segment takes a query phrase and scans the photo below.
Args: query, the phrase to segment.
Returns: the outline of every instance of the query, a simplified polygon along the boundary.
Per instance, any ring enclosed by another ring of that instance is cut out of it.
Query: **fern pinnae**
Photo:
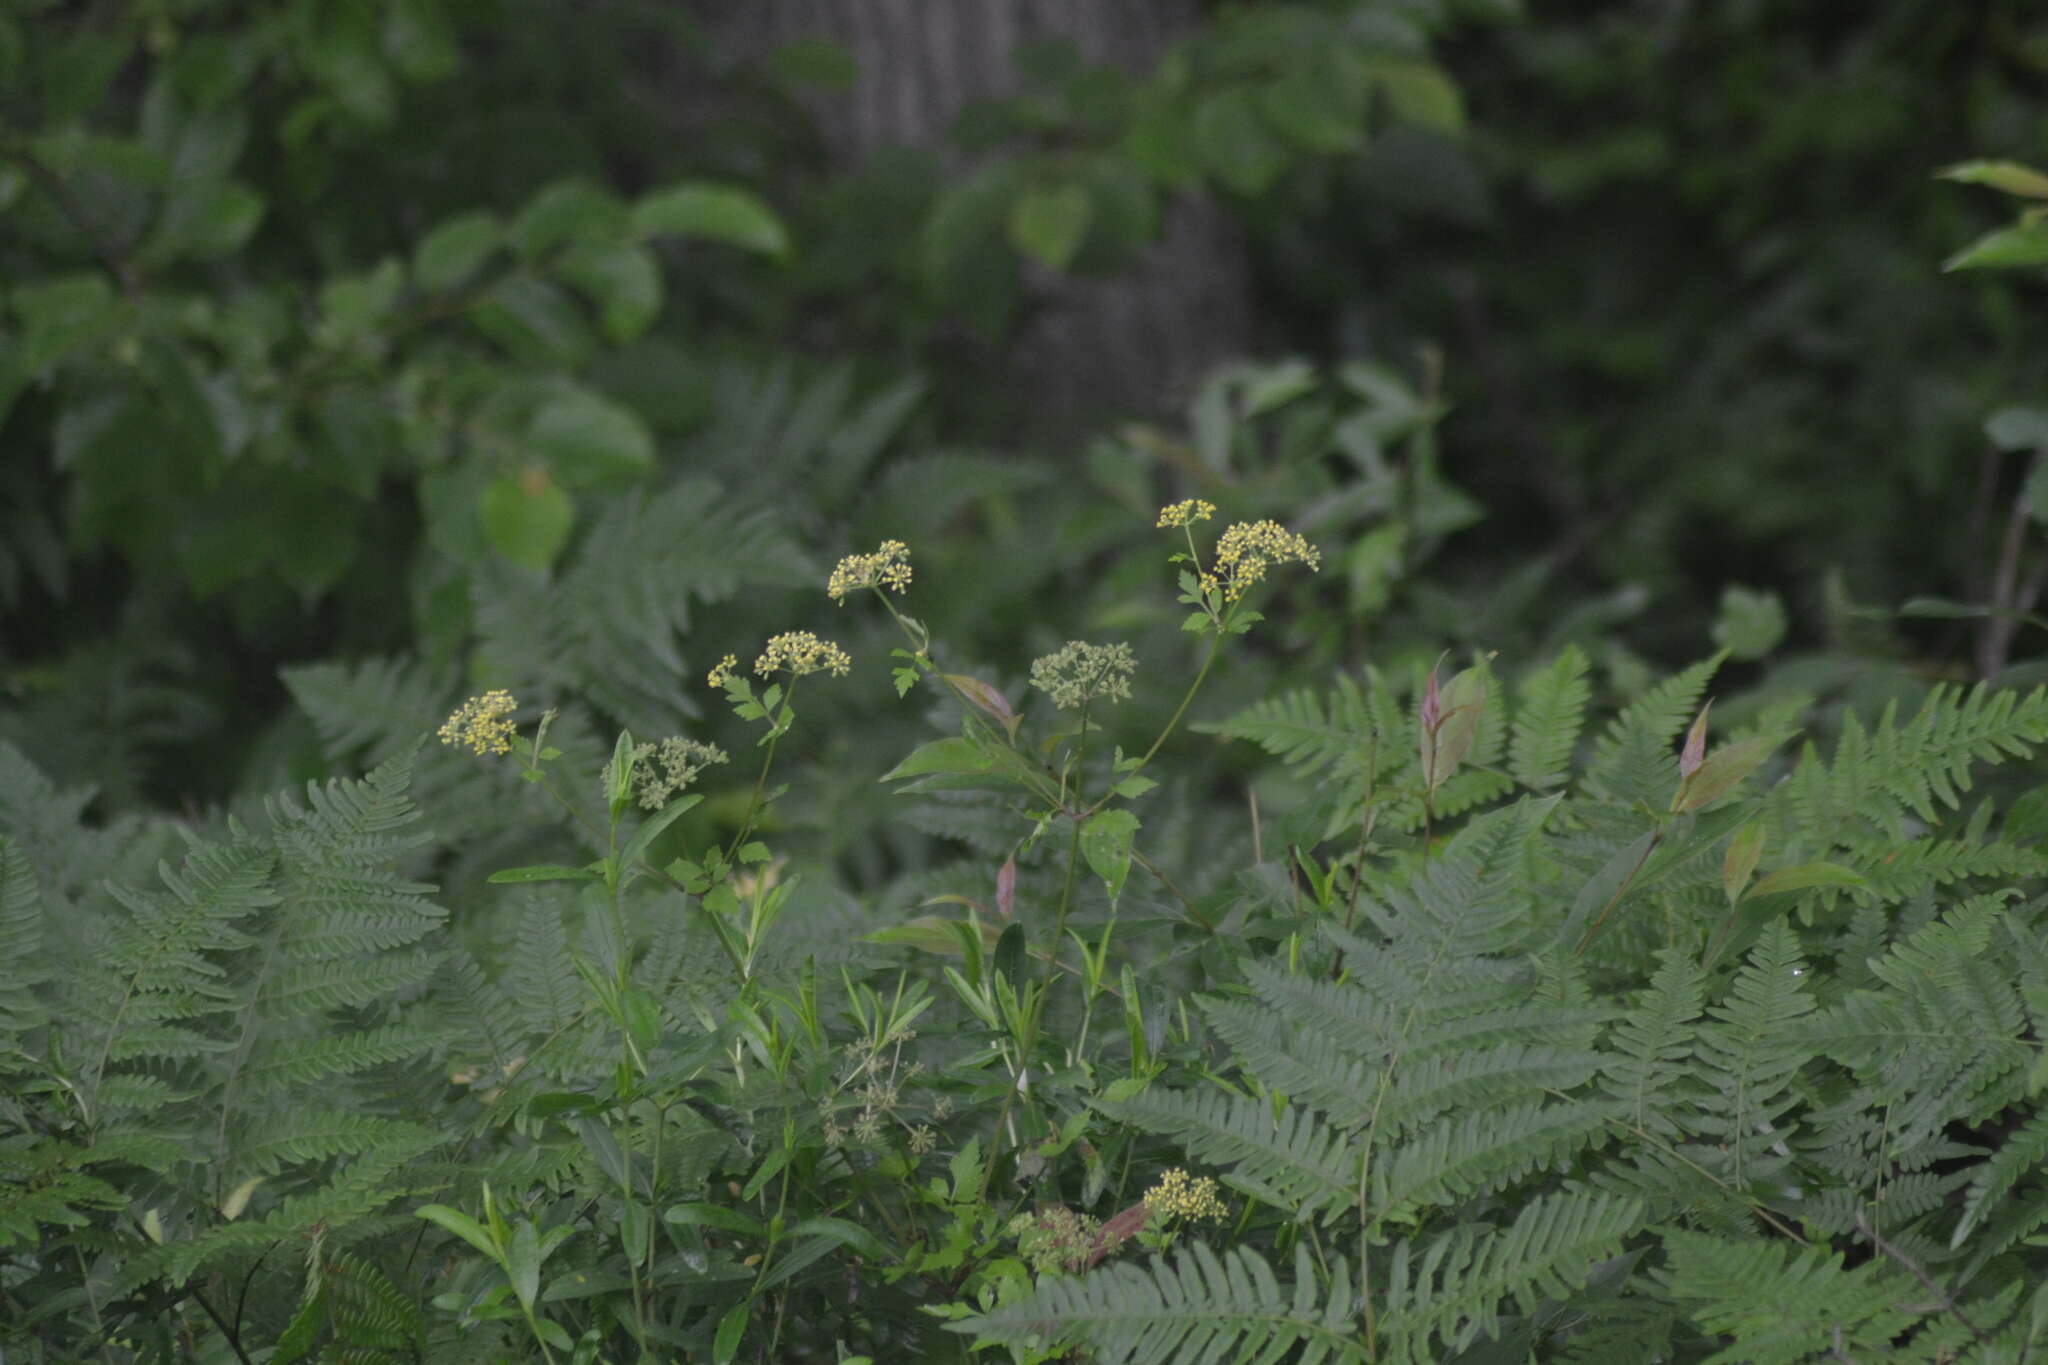
[[[1548,667],[1534,671],[1523,681],[1514,713],[1508,769],[1517,783],[1532,791],[1546,791],[1562,784],[1569,775],[1571,759],[1578,743],[1591,690],[1586,676],[1589,663],[1576,645],[1567,645]]]
[[[1197,1159],[1229,1168],[1233,1182],[1300,1216],[1320,1214],[1325,1222],[1357,1202],[1359,1191],[1358,1160],[1349,1137],[1301,1106],[1292,1106],[1276,1115],[1269,1100],[1214,1089],[1196,1092],[1148,1091],[1121,1101],[1097,1099],[1090,1102],[1110,1116],[1140,1128],[1182,1141]]]

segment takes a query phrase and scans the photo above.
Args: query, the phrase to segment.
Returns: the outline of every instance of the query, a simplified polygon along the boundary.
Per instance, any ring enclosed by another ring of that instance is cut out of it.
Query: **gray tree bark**
[[[936,142],[966,103],[1013,93],[1020,83],[1011,53],[1019,42],[1051,37],[1070,39],[1088,64],[1112,64],[1136,74],[1148,72],[1174,38],[1201,18],[1198,0],[743,0],[711,23],[743,52],[764,52],[796,38],[823,37],[845,46],[859,67],[856,83],[818,106],[828,146],[855,163],[884,146]],[[1207,195],[1183,194],[1166,206],[1160,236],[1135,266],[1113,278],[1088,279],[1034,269],[1028,275],[1037,307],[1011,358],[1021,382],[1032,386],[1036,408],[1055,414],[1151,410],[1180,395],[1211,365],[1249,350],[1253,316],[1248,260],[1234,224]]]

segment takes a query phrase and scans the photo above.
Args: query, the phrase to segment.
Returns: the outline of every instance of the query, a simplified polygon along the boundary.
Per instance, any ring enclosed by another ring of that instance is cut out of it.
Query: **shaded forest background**
[[[914,541],[947,647],[1012,670],[1051,641],[1129,623],[1114,555],[1164,496],[1207,495],[1316,533],[1339,560],[1297,607],[1287,674],[1577,638],[1593,646],[1617,695],[1730,628],[1724,584],[1803,681],[1850,687],[1858,659],[1902,658],[1960,677],[2005,668],[2028,641],[2012,621],[1884,621],[1855,607],[1924,595],[2025,608],[2041,582],[2028,493],[2044,333],[2032,278],[1941,274],[1951,251],[2007,214],[1998,196],[1931,178],[1965,157],[2035,157],[2048,141],[2048,26],[2017,0],[1935,6],[1346,0],[1300,5],[987,0],[961,5],[784,0],[741,6],[443,0],[39,2],[0,18],[0,452],[0,735],[107,807],[196,809],[330,770],[349,745],[305,714],[318,680],[382,667],[424,706],[475,682],[583,699],[595,716],[656,734],[700,719],[697,677],[725,650],[726,604],[741,587],[789,589],[793,623],[823,623],[808,587],[834,555],[884,535]]]

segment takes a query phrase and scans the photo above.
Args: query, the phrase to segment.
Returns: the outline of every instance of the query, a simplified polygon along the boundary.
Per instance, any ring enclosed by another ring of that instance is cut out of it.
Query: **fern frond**
[[[1919,1286],[1886,1260],[1872,1260],[1851,1270],[1844,1269],[1842,1255],[1823,1245],[1794,1247],[1787,1243],[1724,1238],[1670,1228],[1662,1235],[1670,1264],[1668,1288],[1707,1330],[1732,1336],[1733,1343],[1710,1361],[1781,1365],[1819,1359],[1828,1351],[1855,1356],[1868,1351],[1890,1359],[1893,1343],[1919,1316],[1902,1305],[1923,1301]]]
[[[1674,740],[1697,712],[1702,694],[1722,661],[1717,654],[1661,681],[1623,709],[1597,742],[1594,759],[1582,779],[1586,790],[1602,799],[1625,805],[1646,801],[1657,807],[1667,802],[1679,778]]]
[[[1732,984],[1729,1001],[1708,1007],[1709,1022],[1699,1027],[1697,1074],[1714,1092],[1714,1098],[1689,1110],[1689,1130],[1714,1135],[1726,1150],[1737,1187],[1745,1185],[1765,1149],[1784,1140],[1769,1128],[1797,1099],[1791,1083],[1796,1073],[1818,1053],[1795,1022],[1814,1009],[1814,1001],[1803,986],[1806,970],[1797,939],[1782,919],[1768,926]]]
[[[1523,683],[1514,715],[1509,770],[1516,782],[1531,790],[1544,791],[1562,784],[1568,775],[1590,697],[1586,656],[1574,645],[1567,645],[1551,666],[1531,674]]]
[[[1431,1362],[1498,1334],[1501,1307],[1510,1301],[1532,1314],[1543,1298],[1570,1298],[1598,1261],[1617,1253],[1623,1240],[1642,1226],[1644,1214],[1638,1201],[1580,1189],[1543,1195],[1524,1204],[1511,1225],[1501,1229],[1462,1225],[1429,1239],[1402,1239],[1396,1245],[1384,1294],[1380,1331],[1391,1360]]]
[[[1121,1122],[1183,1142],[1194,1157],[1206,1163],[1230,1168],[1230,1183],[1291,1214],[1331,1216],[1358,1201],[1358,1159],[1346,1134],[1321,1122],[1313,1113],[1296,1106],[1275,1117],[1270,1102],[1217,1089],[1191,1093],[1148,1091],[1122,1101],[1094,1100],[1095,1106]]]
[[[1525,1101],[1472,1113],[1446,1116],[1394,1148],[1390,1157],[1377,1160],[1371,1173],[1372,1203],[1379,1217],[1405,1221],[1427,1207],[1498,1189],[1531,1172],[1577,1154],[1603,1141],[1614,1106],[1599,1102],[1563,1102]]]
[[[43,955],[43,905],[33,868],[25,851],[15,841],[0,834],[0,962],[8,963],[6,977],[0,980],[0,1057],[16,1045],[15,1039],[40,1026],[48,1017],[48,1011],[33,989],[51,976],[53,970]]]
[[[1659,954],[1660,962],[1648,989],[1613,1031],[1612,1047],[1602,1086],[1623,1107],[1624,1117],[1637,1128],[1671,1138],[1679,1130],[1668,1114],[1671,1097],[1684,1085],[1693,1051],[1695,1025],[1704,1004],[1705,976],[1690,954],[1669,950]]]
[[[1340,1257],[1331,1264],[1329,1289],[1323,1294],[1306,1246],[1297,1242],[1292,1292],[1278,1281],[1266,1261],[1250,1249],[1231,1249],[1220,1256],[1198,1241],[1168,1262],[1155,1258],[1149,1267],[1117,1262],[1080,1278],[1044,1277],[1027,1299],[948,1326],[996,1343],[1024,1346],[1085,1343],[1091,1358],[1110,1365],[1207,1365],[1226,1360],[1271,1365],[1285,1358],[1306,1365],[1328,1362],[1361,1365],[1371,1359],[1356,1330],[1357,1299],[1347,1264]]]

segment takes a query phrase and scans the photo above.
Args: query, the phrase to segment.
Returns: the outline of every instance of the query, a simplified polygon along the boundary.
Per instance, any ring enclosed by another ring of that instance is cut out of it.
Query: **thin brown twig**
[[[1900,1264],[1934,1296],[1941,1307],[1956,1318],[1984,1345],[1992,1345],[1994,1340],[1990,1334],[1976,1325],[1962,1310],[1951,1295],[1924,1270],[1903,1252],[1880,1236],[1869,1221],[1864,1211],[1859,1210],[1856,1216],[1856,1227],[1879,1251]]]

